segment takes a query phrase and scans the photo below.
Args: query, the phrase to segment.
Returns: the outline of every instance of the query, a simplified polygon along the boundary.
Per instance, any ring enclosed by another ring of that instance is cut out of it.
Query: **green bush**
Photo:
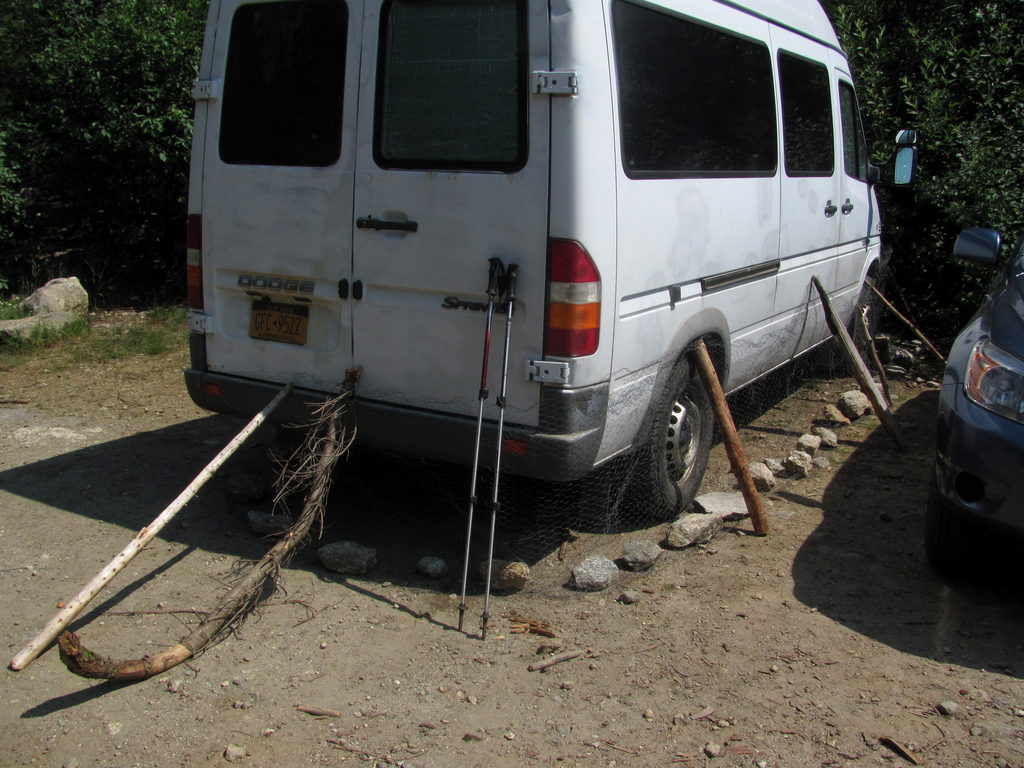
[[[891,271],[913,314],[936,338],[950,338],[976,308],[991,278],[991,271],[953,260],[952,246],[958,231],[967,226],[997,227],[1012,242],[1024,225],[1024,58],[1021,54],[1024,20],[1019,0],[975,3],[951,2],[938,5],[922,0],[880,4],[871,0],[833,0],[826,2],[849,56],[878,161],[888,161],[897,128],[917,127],[922,140],[918,180],[911,190],[880,187],[884,235],[892,250]]]
[[[18,287],[29,288],[59,274],[76,274],[99,303],[146,303],[183,294],[184,221],[192,109],[190,86],[195,76],[206,3],[200,0],[5,0],[0,10],[0,126],[8,126],[0,141],[0,275]]]

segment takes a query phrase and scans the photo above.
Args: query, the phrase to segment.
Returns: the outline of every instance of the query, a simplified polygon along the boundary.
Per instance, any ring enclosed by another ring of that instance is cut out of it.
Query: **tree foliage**
[[[1024,17],[1020,0],[991,0],[984,2],[909,0],[899,3],[879,3],[874,0],[825,0],[849,57],[874,146],[885,160],[898,128],[911,127],[921,132],[920,168],[914,188],[903,190],[881,187],[884,237],[892,248],[891,270],[918,319],[936,336],[951,337],[978,305],[992,272],[959,262],[950,255],[957,232],[967,226],[997,227],[1011,243],[1024,225]]]
[[[206,0],[4,0],[0,9],[0,149],[0,278],[24,288],[60,273],[76,273],[100,302],[140,302],[181,295],[184,219],[192,109],[190,87],[196,71]]]

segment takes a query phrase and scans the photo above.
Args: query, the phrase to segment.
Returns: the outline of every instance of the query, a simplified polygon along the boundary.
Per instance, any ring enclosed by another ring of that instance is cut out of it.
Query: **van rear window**
[[[617,0],[614,7],[614,37],[621,125],[622,161],[626,174],[633,178],[773,176],[778,164],[777,133],[771,56],[766,45],[719,29],[628,2]]]
[[[378,71],[374,156],[378,165],[387,168],[512,171],[522,166],[526,158],[526,39],[523,0],[390,0],[383,8]]]
[[[240,6],[232,19],[224,87],[219,149],[225,163],[288,166],[328,166],[340,157],[348,8],[338,0],[300,0],[296,2],[253,3]]]

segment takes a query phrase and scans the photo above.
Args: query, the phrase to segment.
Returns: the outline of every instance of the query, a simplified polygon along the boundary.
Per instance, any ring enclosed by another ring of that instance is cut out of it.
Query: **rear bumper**
[[[515,449],[507,448],[502,456],[502,469],[510,473],[552,481],[571,481],[581,478],[593,469],[602,438],[608,399],[608,384],[601,384],[572,390],[540,387],[540,429],[505,423],[503,435],[506,441],[517,441]],[[357,444],[426,458],[468,465],[472,463],[476,429],[476,419],[410,408],[356,398]],[[280,384],[191,369],[184,371],[189,395],[198,406],[215,412],[249,417],[261,410],[280,389]],[[314,408],[330,396],[326,393],[309,390],[295,390],[278,407],[269,419],[274,424],[302,424],[308,421]],[[481,435],[481,465],[493,465],[497,434],[497,422],[484,421]]]

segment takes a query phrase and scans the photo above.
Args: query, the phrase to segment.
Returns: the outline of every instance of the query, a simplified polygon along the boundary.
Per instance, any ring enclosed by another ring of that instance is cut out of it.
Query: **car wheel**
[[[646,421],[645,433],[629,495],[636,513],[648,522],[668,519],[687,507],[696,495],[706,468],[714,434],[714,419],[708,395],[691,363],[685,358],[680,360],[663,389]]]
[[[928,560],[936,571],[949,576],[961,576],[966,573],[971,550],[970,542],[972,526],[949,508],[942,498],[933,472],[930,483],[926,510],[925,527],[925,552]]]

